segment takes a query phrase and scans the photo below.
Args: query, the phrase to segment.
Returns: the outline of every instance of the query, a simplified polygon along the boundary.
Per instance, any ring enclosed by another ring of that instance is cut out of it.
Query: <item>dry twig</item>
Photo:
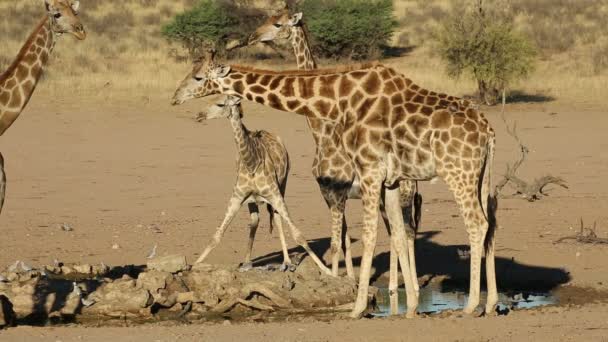
[[[584,227],[583,219],[581,217],[580,222],[580,230],[573,236],[569,236],[563,237],[559,239],[554,242],[555,244],[563,242],[569,240],[574,240],[575,242],[587,244],[608,244],[608,238],[601,238],[597,236],[596,231],[596,222],[594,222],[593,228],[588,228]]]

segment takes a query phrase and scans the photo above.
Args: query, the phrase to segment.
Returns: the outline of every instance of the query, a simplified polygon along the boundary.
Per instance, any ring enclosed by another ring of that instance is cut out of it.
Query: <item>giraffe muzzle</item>
[[[86,38],[87,34],[83,26],[81,25],[79,25],[75,27],[73,32],[71,33],[79,40],[83,40]]]

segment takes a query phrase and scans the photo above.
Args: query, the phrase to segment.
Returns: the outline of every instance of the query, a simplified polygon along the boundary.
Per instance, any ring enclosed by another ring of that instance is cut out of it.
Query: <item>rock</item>
[[[154,295],[158,290],[166,288],[167,282],[172,277],[171,273],[167,272],[162,272],[154,270],[149,271],[140,273],[136,283],[137,287],[145,289],[149,291]]]
[[[92,270],[92,266],[88,264],[83,264],[81,265],[74,265],[73,267],[76,272],[83,274],[91,274]]]
[[[185,256],[173,255],[168,255],[170,256],[157,257],[150,259],[147,263],[148,270],[149,269],[165,272],[175,273],[188,270],[188,267]]]
[[[15,319],[16,317],[13,308],[12,304],[5,295],[0,295],[0,329],[10,326],[14,325]]]
[[[315,279],[321,277],[321,272],[318,267],[310,257],[307,257],[300,263],[294,273],[301,276],[305,279]]]
[[[71,267],[64,265],[62,266],[61,267],[61,273],[65,275],[67,275],[75,272],[75,270]]]
[[[87,299],[94,300],[96,304],[87,308],[83,308],[83,312],[88,312],[105,315],[113,317],[120,317],[127,314],[139,314],[140,310],[149,306],[153,303],[152,297],[148,291],[142,288],[137,288],[135,280],[126,278],[117,280],[111,283],[104,283],[94,292],[89,295]]]

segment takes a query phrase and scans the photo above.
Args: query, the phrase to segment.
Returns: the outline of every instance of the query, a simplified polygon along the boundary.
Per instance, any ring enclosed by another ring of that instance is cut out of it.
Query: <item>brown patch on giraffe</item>
[[[380,76],[384,82],[385,81],[388,80],[392,78],[392,76],[388,69],[385,68],[380,71]]]
[[[431,123],[432,127],[436,129],[444,129],[448,127],[451,123],[451,117],[450,115],[447,111],[443,110],[437,112],[432,116]]]
[[[298,81],[299,97],[300,97],[304,99],[309,99],[313,97],[314,97],[314,86],[315,78],[311,77],[306,77],[308,78],[300,78],[296,80]]]
[[[27,82],[22,83],[22,89],[24,93],[29,93],[34,88],[35,84],[32,80],[25,81]]]
[[[3,86],[7,89],[14,89],[17,84],[17,82],[15,78],[12,78]]]
[[[286,77],[285,80],[284,84],[280,91],[281,95],[285,97],[290,97],[295,96],[295,89],[294,85],[295,79],[294,77]]]
[[[261,75],[257,73],[247,73],[245,77],[245,82],[248,84],[256,84]]]
[[[420,106],[416,104],[408,102],[405,105],[405,109],[408,113],[413,114],[418,112]]]
[[[243,74],[237,73],[232,73],[229,75],[229,79],[230,78],[234,80],[238,80],[243,78],[244,76]]]
[[[479,143],[479,133],[477,132],[472,132],[467,135],[466,140],[467,143],[474,145]],[[486,145],[484,144],[480,144],[481,146]]]
[[[32,65],[38,58],[36,54],[32,53],[27,53],[24,57],[22,61],[28,65]]]
[[[397,126],[393,131],[396,139],[399,140],[404,139],[406,134],[407,134],[407,129],[403,126]]]
[[[349,96],[355,84],[350,80],[349,80],[347,76],[342,76],[340,80],[339,87],[339,96],[341,97]]]
[[[406,90],[404,94],[405,96],[405,101],[408,102],[412,101],[413,97],[416,96],[416,93],[408,89],[409,90]]]
[[[334,105],[328,115],[330,119],[335,120],[340,116],[340,112],[338,108],[338,106]]]
[[[332,159],[331,163],[334,167],[338,167],[338,168],[343,166],[346,164],[346,160],[339,155],[337,155]]]
[[[29,75],[29,68],[26,66],[20,63],[16,69],[16,75],[15,73],[16,78],[21,80],[27,78]]]
[[[472,166],[470,161],[466,160],[462,160],[461,163],[461,165],[464,171],[470,171],[472,170]]]
[[[267,97],[268,97],[268,105],[279,110],[285,110],[285,108],[282,103],[280,98],[275,94],[274,93],[270,93]]]
[[[443,143],[448,143],[449,139],[450,141],[450,136],[448,132],[447,131],[443,131],[442,133],[441,131],[441,135],[440,138]]]
[[[339,110],[343,112],[344,111],[345,111],[348,105],[348,100],[344,99],[339,101]]]
[[[277,89],[280,85],[282,81],[285,77],[281,76],[275,76],[269,85],[271,91]]]
[[[14,88],[12,92],[10,102],[8,103],[8,107],[12,108],[16,108],[21,106],[22,104],[22,102],[20,90],[19,88]]]
[[[428,106],[422,106],[420,109],[420,113],[424,114],[425,115],[429,116],[434,112],[433,108],[432,108]]]
[[[273,78],[271,75],[263,75],[259,81],[260,85],[264,86],[268,86]]]
[[[425,97],[419,94],[418,94],[414,96],[414,97],[411,101],[415,103],[422,104],[425,102]]]
[[[248,99],[246,100],[253,101],[253,96],[251,94],[247,93],[245,97]]]
[[[335,97],[334,85],[339,76],[337,75],[332,75],[328,76],[324,76],[320,78],[321,86],[320,85],[319,95],[327,98],[334,99]]]
[[[406,122],[412,132],[413,132],[416,137],[420,137],[421,132],[426,129],[428,128],[429,120],[426,118],[417,115],[413,115],[408,118]]]
[[[443,99],[442,99],[438,102],[437,106],[442,108],[446,108],[450,106],[450,101]]]
[[[466,131],[471,132],[473,132],[477,130],[477,125],[471,120],[466,120],[465,124],[464,122],[464,127]]]
[[[350,97],[350,105],[353,109],[354,108],[360,103],[363,98],[363,94],[358,90]]]
[[[371,98],[363,101],[357,110],[357,114],[358,120],[363,120],[368,114],[371,108],[375,103],[377,100],[377,98]]]
[[[391,97],[391,105],[396,106],[398,106],[404,103],[404,101],[403,97],[401,93],[397,93]]]
[[[243,94],[244,90],[244,85],[242,81],[238,81],[236,82],[235,82],[232,88],[235,92],[239,94]]]
[[[319,113],[323,115],[327,115],[329,113],[330,109],[331,103],[328,102],[323,100],[318,100],[320,101],[316,101],[313,106]]]
[[[255,102],[263,104],[265,101],[265,99],[264,98],[260,96],[256,96],[255,98]]]
[[[472,158],[473,152],[473,151],[470,146],[464,145],[466,146],[463,146],[461,154],[463,158]]]
[[[366,80],[363,82],[362,87],[369,95],[374,95],[378,93],[380,91],[381,81],[377,73],[375,72],[370,72],[370,73]]]
[[[435,155],[438,159],[442,159],[443,158],[445,154],[445,150],[444,145],[440,142],[439,141],[435,141],[433,145],[434,149],[434,151],[433,151]]]
[[[368,74],[366,71],[354,71],[349,73],[349,75],[353,78],[357,80],[359,80],[364,77],[364,76]]]
[[[419,94],[424,95],[422,96],[426,96],[429,95],[429,91],[427,89],[423,89],[423,88],[419,90]]]
[[[256,94],[264,94],[266,91],[267,90],[263,87],[259,85],[255,85],[249,88],[250,91]]]
[[[365,146],[359,151],[358,156],[362,157],[367,161],[372,161],[376,160],[376,153],[367,146]]]
[[[10,98],[10,93],[6,91],[2,91],[1,93],[0,91],[0,102],[3,103],[8,103],[8,102]]]
[[[403,106],[399,106],[394,108],[392,118],[391,127],[395,127],[395,126],[400,124],[401,123],[406,119],[407,115]]]
[[[384,83],[384,88],[383,93],[386,95],[390,96],[398,91],[397,87],[393,81],[389,81]],[[396,95],[400,95],[402,94],[398,94]]]
[[[466,120],[466,118],[462,112],[457,112],[459,113],[455,113],[452,115],[453,119],[453,124],[459,126],[463,125]]]
[[[297,113],[307,116],[307,117],[316,118],[316,116],[314,112],[309,108],[306,106],[304,106],[297,110]]]
[[[406,85],[404,81],[400,78],[395,78],[393,81],[398,89],[401,90],[406,89],[407,86]]]
[[[439,101],[438,97],[434,96],[428,96],[426,99],[426,104],[430,106],[435,106]]]
[[[450,130],[450,134],[453,139],[465,140],[464,139],[466,134],[463,128],[459,126],[458,127],[454,127]]]

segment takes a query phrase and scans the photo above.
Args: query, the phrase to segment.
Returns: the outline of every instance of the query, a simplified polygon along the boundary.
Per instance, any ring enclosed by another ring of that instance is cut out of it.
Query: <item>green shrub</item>
[[[534,67],[535,49],[527,37],[514,30],[512,17],[508,15],[508,11],[498,11],[489,6],[489,10],[485,7],[481,9],[476,7],[460,8],[454,11],[444,22],[437,34],[437,42],[436,47],[440,57],[446,62],[448,75],[453,78],[458,78],[464,73],[470,75],[477,81],[481,100],[489,105],[496,104],[499,93],[514,81],[529,76]]]
[[[234,1],[199,0],[188,10],[181,14],[177,14],[171,22],[162,27],[162,33],[167,39],[181,43],[189,52],[191,56],[195,56],[205,47],[214,46],[221,54],[229,39],[242,39],[252,32],[262,17],[258,12],[237,6]]]
[[[393,6],[391,0],[307,0],[302,2],[298,9],[304,13],[304,18],[312,40],[313,49],[317,55],[328,58],[339,58],[362,59],[377,57],[383,46],[387,44],[398,24],[393,15]]]

